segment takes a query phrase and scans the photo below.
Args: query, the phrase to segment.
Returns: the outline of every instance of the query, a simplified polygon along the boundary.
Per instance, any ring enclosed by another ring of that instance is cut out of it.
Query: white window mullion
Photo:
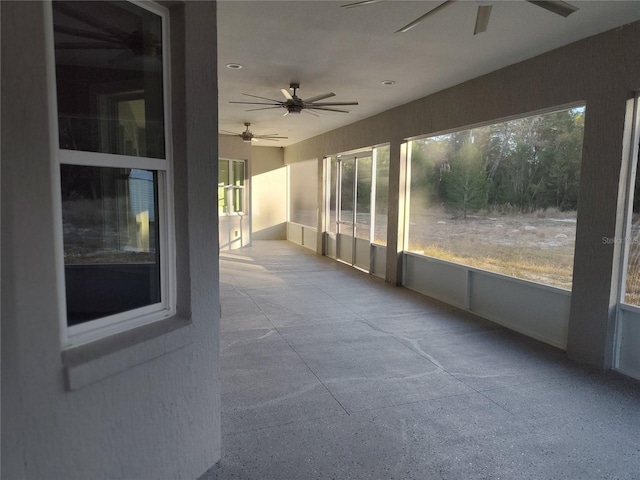
[[[65,164],[119,168],[134,168],[148,170],[168,170],[169,162],[165,159],[161,159],[114,154],[78,151],[61,149],[59,155],[60,159],[60,163]]]

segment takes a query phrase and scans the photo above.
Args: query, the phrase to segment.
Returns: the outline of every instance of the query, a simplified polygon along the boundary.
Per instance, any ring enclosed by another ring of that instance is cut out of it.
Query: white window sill
[[[149,324],[87,344],[62,351],[62,360],[64,371],[65,388],[69,391],[77,390],[91,384],[189,345],[193,342],[193,325],[191,320],[176,316]]]

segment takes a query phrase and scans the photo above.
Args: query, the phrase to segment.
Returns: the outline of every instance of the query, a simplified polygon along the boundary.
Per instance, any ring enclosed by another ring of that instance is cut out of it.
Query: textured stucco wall
[[[184,45],[185,58],[175,58],[173,91],[176,179],[176,240],[178,247],[178,312],[192,322],[185,334],[191,337],[183,347],[141,363],[135,360],[150,342],[163,345],[162,335],[111,353],[116,360],[132,366],[74,391],[65,390],[58,320],[58,289],[55,259],[59,252],[55,234],[55,213],[52,198],[52,150],[50,146],[45,38],[43,32],[49,6],[42,2],[1,2],[2,30],[2,444],[2,476],[8,480],[75,479],[195,479],[220,458],[219,386],[217,369],[219,312],[217,251],[211,240],[217,238],[216,206],[217,138],[209,134],[217,128],[215,2],[191,2],[173,7],[172,32]]]
[[[603,367],[610,367],[615,298],[617,289],[619,245],[604,245],[601,237],[615,237],[620,218],[618,187],[623,165],[623,143],[626,102],[640,86],[640,21],[632,24],[589,38],[450,88],[372,117],[285,148],[285,164],[311,158],[320,158],[327,153],[346,151],[387,142],[391,142],[390,196],[389,232],[401,230],[394,217],[399,214],[397,201],[403,180],[399,151],[401,139],[450,130],[579,102],[586,102],[587,107],[581,179],[568,353],[575,359]],[[387,262],[387,280],[395,283],[399,276],[399,258],[395,239],[390,237]]]
[[[252,240],[286,240],[287,202],[288,195],[287,188],[287,173],[283,158],[284,153],[282,148],[252,146],[251,170]]]

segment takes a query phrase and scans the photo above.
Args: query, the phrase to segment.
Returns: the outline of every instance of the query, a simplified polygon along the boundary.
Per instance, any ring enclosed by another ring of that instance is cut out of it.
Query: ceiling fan
[[[237,133],[224,130],[220,131],[230,136],[237,136],[242,138],[243,142],[247,143],[251,143],[252,140],[268,140],[277,141],[280,139],[287,139],[288,137],[277,136],[279,134],[260,135],[256,135],[252,133],[249,129],[250,123],[246,122],[244,123],[246,130],[241,133]]]
[[[524,0],[530,3],[554,13],[566,17],[578,10],[578,8],[566,2],[558,0]],[[456,2],[458,0],[447,0],[439,5],[395,32],[396,33],[404,33],[408,31],[440,11]],[[488,25],[491,13],[492,5],[479,5],[477,13],[475,26],[474,35],[481,33],[487,30]],[[363,6],[381,2],[386,0],[363,0],[352,3],[343,5],[341,7],[349,8]]]
[[[306,99],[302,99],[297,96],[297,90],[300,86],[299,83],[291,83],[289,88],[293,91],[292,95],[287,89],[280,89],[286,100],[277,100],[243,93],[243,95],[269,101],[271,103],[259,102],[253,102],[231,101],[230,103],[253,105],[266,105],[263,107],[251,109],[246,111],[263,110],[277,108],[282,108],[286,109],[285,116],[291,113],[299,113],[304,111],[315,116],[321,116],[315,111],[328,111],[345,113],[349,113],[347,110],[332,108],[337,106],[358,105],[358,102],[326,102],[318,103],[322,100],[335,96],[335,93],[327,93]]]

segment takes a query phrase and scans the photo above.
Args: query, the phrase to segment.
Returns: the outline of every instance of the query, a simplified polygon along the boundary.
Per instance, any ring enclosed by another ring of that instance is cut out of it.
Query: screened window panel
[[[581,107],[527,117],[413,141],[409,145],[411,162],[410,209],[405,229],[408,233],[408,250],[426,255],[570,290],[572,283],[578,192],[581,166],[585,108]]]
[[[371,217],[372,165],[372,156],[357,158],[357,178],[356,201],[355,236],[364,240],[370,241]]]
[[[389,166],[390,152],[389,145],[375,148],[376,156],[376,179],[375,214],[374,235],[373,242],[379,245],[387,245],[387,239],[388,205],[389,179]]]

